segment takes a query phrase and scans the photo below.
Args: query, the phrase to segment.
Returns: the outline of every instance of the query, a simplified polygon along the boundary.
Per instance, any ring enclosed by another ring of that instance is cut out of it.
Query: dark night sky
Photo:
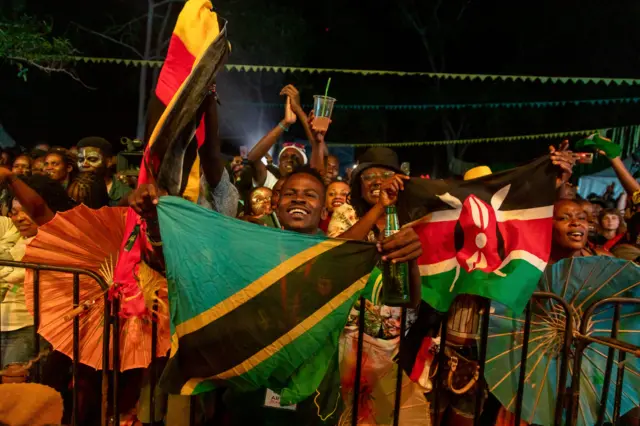
[[[447,0],[440,10],[440,30],[429,24],[432,45],[443,54],[445,72],[616,77],[638,78],[640,35],[634,30],[640,16],[640,5],[637,1],[589,2],[547,0],[535,2]],[[327,0],[321,3],[284,0],[272,2],[223,0],[215,3],[222,16],[229,16],[229,38],[235,50],[228,62],[340,68],[413,70],[432,71],[426,53],[416,32],[405,20],[398,4],[413,5],[409,0]],[[40,140],[68,147],[86,135],[100,135],[115,141],[122,136],[135,136],[138,69],[121,65],[78,64],[75,69],[84,82],[96,90],[89,90],[63,75],[45,75],[32,68],[26,83],[16,78],[16,68],[5,63],[0,66],[0,120],[19,143],[29,146]],[[638,123],[638,104],[599,107],[576,107],[533,109],[489,109],[454,111],[337,111],[328,139],[340,142],[378,142],[434,140],[444,139],[442,120],[465,124],[460,137],[467,138],[550,132]],[[640,96],[640,88],[573,85],[444,81],[439,84],[433,79],[401,77],[369,77],[334,74],[331,92],[342,103],[373,104],[454,103],[540,101]],[[302,90],[304,103],[311,103],[311,95],[322,91],[328,75],[287,74],[261,75],[229,72],[218,77],[224,110],[223,135],[230,139],[260,136],[259,109],[233,107],[238,102],[279,102],[278,93],[283,84],[294,83]],[[54,19],[56,31],[67,35],[84,56],[132,57],[128,51],[76,29],[70,22],[101,30],[113,22],[122,22],[144,13],[145,0],[108,0],[101,2],[28,0],[28,13]],[[522,161],[544,151],[546,141],[472,146],[463,155],[468,161]],[[444,147],[399,150],[401,156],[416,160],[426,172],[444,157]],[[280,109],[266,109],[262,124],[265,131],[279,120]],[[468,4],[461,18],[456,19],[462,4]],[[430,0],[414,0],[419,5],[436,3]],[[430,17],[425,8],[419,16]],[[261,21],[266,14],[275,18]],[[260,93],[248,87],[261,87]]]

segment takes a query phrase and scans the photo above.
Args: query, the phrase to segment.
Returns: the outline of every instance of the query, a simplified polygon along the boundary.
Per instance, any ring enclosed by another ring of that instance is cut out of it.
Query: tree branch
[[[48,74],[55,73],[59,73],[66,74],[74,80],[79,83],[86,88],[90,90],[96,90],[96,88],[86,85],[76,74],[71,71],[61,67],[55,67],[44,65],[39,64],[29,59],[21,57],[8,57],[7,59],[14,61],[23,63],[33,67]]]
[[[127,48],[136,54],[139,58],[144,59],[144,55],[140,52],[134,47],[121,41],[101,33],[84,27],[76,23],[72,23],[82,30],[103,38],[117,44]]]

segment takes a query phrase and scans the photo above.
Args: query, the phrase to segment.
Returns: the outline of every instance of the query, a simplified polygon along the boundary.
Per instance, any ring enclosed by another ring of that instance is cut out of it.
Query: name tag
[[[264,407],[268,407],[282,409],[293,411],[296,411],[297,404],[286,406],[281,406],[280,403],[281,398],[280,395],[269,389],[267,389],[266,392]]]

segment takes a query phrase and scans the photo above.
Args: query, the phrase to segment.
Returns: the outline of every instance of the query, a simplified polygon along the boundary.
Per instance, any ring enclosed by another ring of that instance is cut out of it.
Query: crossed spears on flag
[[[511,187],[510,183],[497,191],[492,197],[489,205],[474,195],[467,197],[464,202],[448,193],[436,196],[442,201],[455,209],[433,212],[431,222],[450,221],[458,221],[464,232],[464,244],[462,249],[456,253],[455,257],[445,260],[451,267],[455,263],[455,277],[448,291],[452,292],[459,277],[461,265],[468,272],[475,270],[481,270],[485,272],[492,272],[502,277],[507,276],[499,270],[504,266],[503,261],[500,257],[498,250],[497,223],[506,220],[499,210],[507,196]]]

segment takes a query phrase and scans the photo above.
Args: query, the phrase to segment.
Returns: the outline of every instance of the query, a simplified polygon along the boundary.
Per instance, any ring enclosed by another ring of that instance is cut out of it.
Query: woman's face
[[[272,211],[276,211],[278,207],[279,199],[280,201],[281,190],[283,185],[285,181],[285,178],[280,178],[276,183],[272,189],[271,204]]]
[[[606,214],[602,217],[601,221],[601,225],[602,227],[605,231],[617,231],[620,225],[620,218],[615,214]]]
[[[554,208],[553,227],[553,244],[568,250],[579,250],[585,247],[588,235],[588,226],[587,215],[584,211],[583,207],[576,203],[568,200],[561,200],[555,204]]]
[[[361,181],[361,188],[362,196],[367,203],[372,206],[377,203],[380,195],[380,190],[382,183],[391,178],[395,175],[395,172],[385,168],[377,167],[373,167],[365,170],[360,174],[359,178]]]
[[[346,203],[350,194],[350,186],[343,182],[335,182],[330,184],[327,188],[326,195],[326,207],[328,211],[332,213],[335,209],[341,206]]]
[[[12,171],[15,175],[19,175],[28,176],[31,174],[31,162],[28,156],[20,156],[14,161]]]
[[[255,189],[251,195],[251,207],[253,215],[258,216],[269,214],[273,211],[271,209],[271,205],[272,191],[268,188],[263,187],[261,188]]]
[[[36,235],[38,230],[38,226],[31,218],[26,212],[24,212],[20,203],[18,200],[14,199],[12,203],[12,209],[10,213],[11,220],[16,227],[24,238],[28,238],[32,237]]]

